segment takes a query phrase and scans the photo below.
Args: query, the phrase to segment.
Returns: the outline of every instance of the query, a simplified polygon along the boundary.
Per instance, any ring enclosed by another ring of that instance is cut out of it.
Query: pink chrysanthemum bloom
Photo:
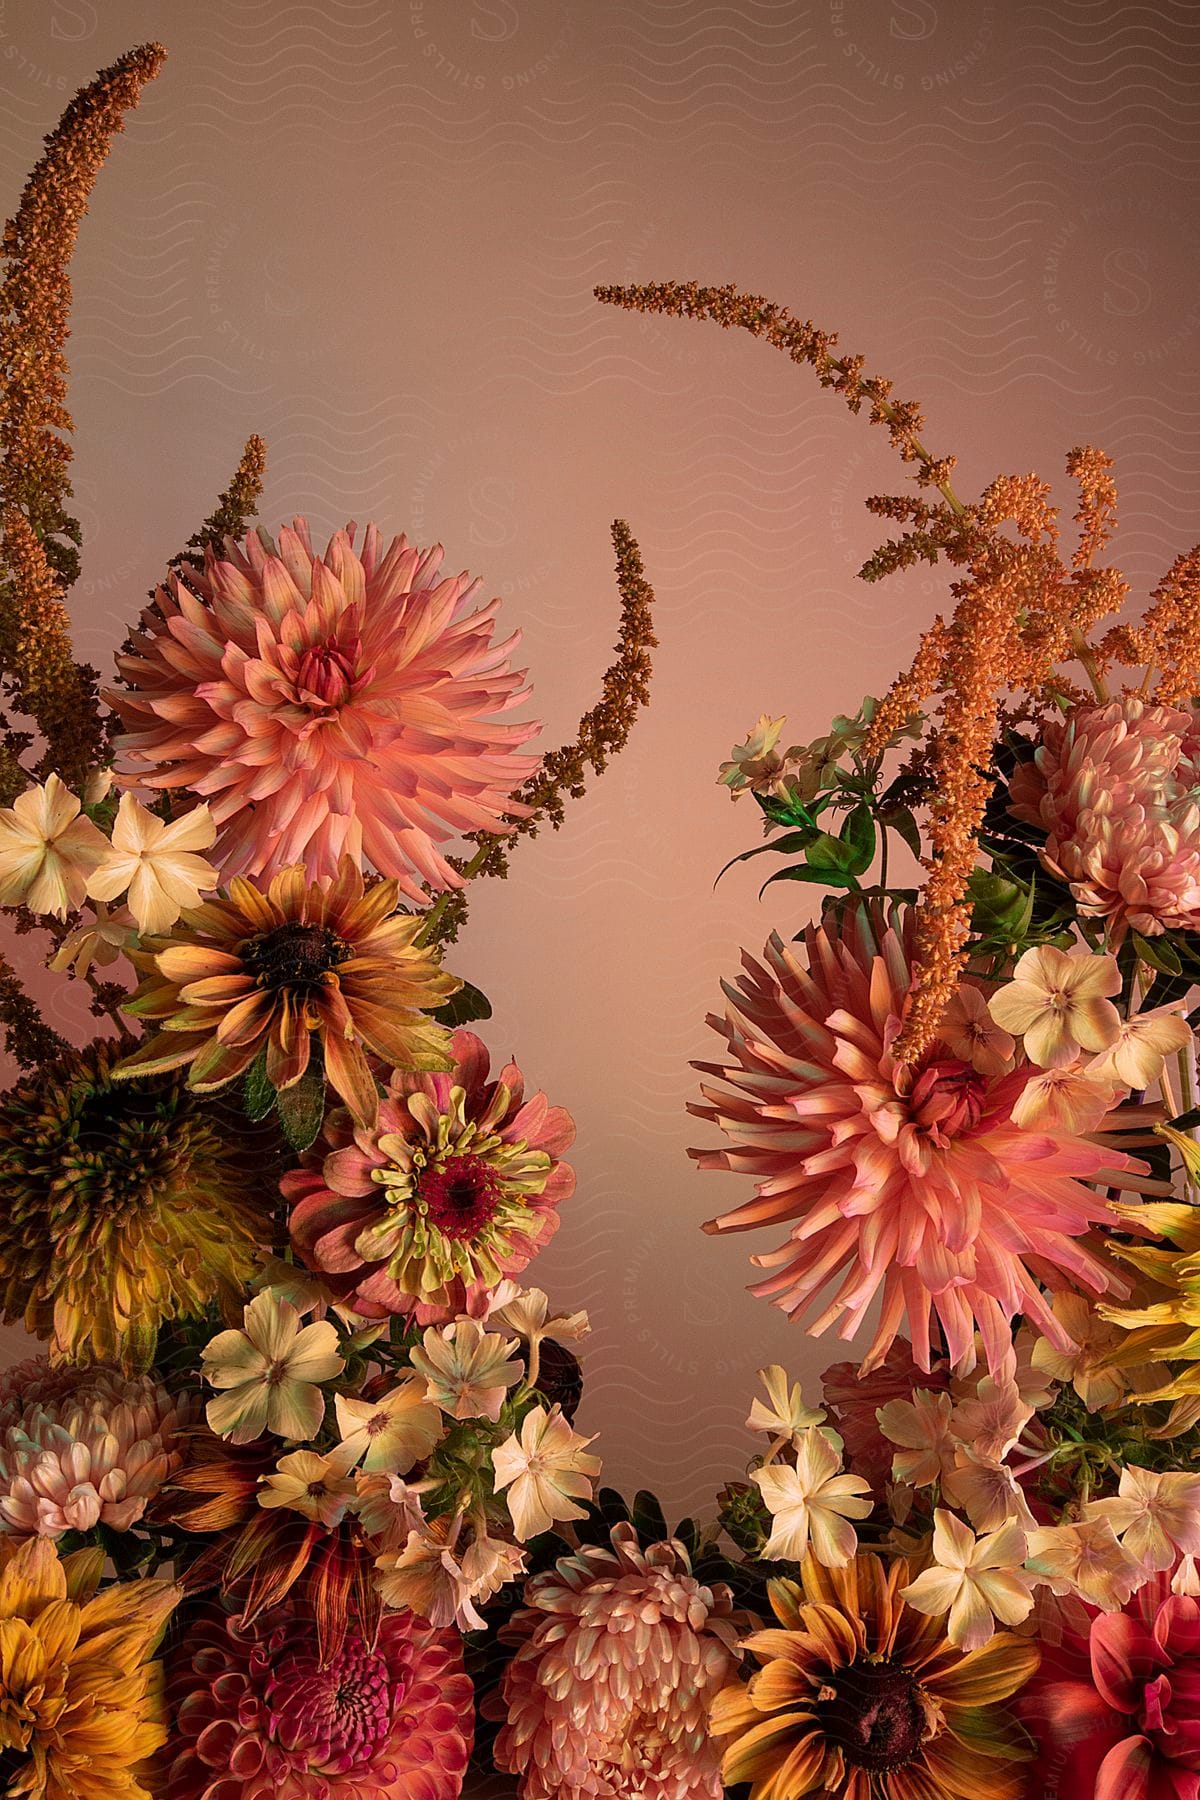
[[[558,1229],[558,1206],[574,1189],[574,1171],[561,1159],[574,1139],[574,1124],[566,1110],[550,1106],[541,1092],[526,1098],[522,1073],[511,1060],[491,1079],[488,1050],[474,1033],[458,1029],[450,1042],[455,1066],[445,1074],[393,1073],[375,1126],[356,1126],[343,1109],[330,1116],[323,1142],[282,1183],[293,1241],[304,1262],[333,1286],[343,1300],[371,1318],[418,1311],[423,1324],[450,1318],[504,1278],[521,1272]]]
[[[612,1531],[613,1550],[590,1545],[527,1582],[524,1606],[502,1634],[517,1645],[502,1682],[504,1726],[494,1750],[496,1767],[519,1777],[522,1800],[717,1800],[721,1797],[720,1759],[708,1736],[709,1705],[736,1668],[738,1635],[730,1623],[731,1595],[725,1586],[704,1587],[694,1576],[684,1547],[673,1540],[640,1550],[632,1526],[618,1525]]]
[[[46,1359],[37,1357],[12,1369],[0,1380],[0,1534],[15,1537],[45,1536],[56,1540],[69,1531],[88,1532],[99,1524],[120,1532],[133,1526],[183,1459],[177,1444],[183,1416],[169,1393],[149,1377],[130,1378],[101,1367],[52,1369]]]
[[[410,1612],[386,1613],[370,1641],[351,1628],[338,1652],[322,1667],[313,1617],[290,1609],[260,1614],[251,1624],[213,1611],[190,1623],[176,1652],[169,1697],[173,1755],[164,1792],[172,1800],[454,1800],[460,1793],[474,1733],[473,1685],[463,1669],[460,1634],[454,1630],[436,1630]]]
[[[808,967],[774,935],[761,965],[748,957],[739,983],[726,986],[726,1018],[711,1021],[729,1043],[728,1063],[696,1065],[727,1086],[704,1086],[705,1104],[690,1109],[724,1129],[732,1148],[692,1152],[702,1167],[751,1174],[758,1179],[757,1197],[705,1227],[716,1233],[790,1224],[785,1244],[750,1260],[770,1273],[750,1290],[798,1317],[836,1284],[809,1331],[817,1334],[839,1319],[842,1338],[853,1338],[878,1298],[883,1304],[862,1370],[878,1368],[906,1318],[917,1364],[931,1367],[930,1316],[935,1315],[959,1372],[974,1366],[977,1324],[990,1368],[997,1371],[1011,1351],[1011,1321],[1022,1313],[1058,1345],[1070,1342],[1043,1293],[1042,1283],[1105,1293],[1120,1279],[1084,1240],[1089,1230],[1112,1219],[1105,1199],[1085,1183],[1133,1187],[1142,1164],[1080,1136],[1020,1129],[1011,1114],[1035,1068],[1026,1062],[999,1078],[982,1075],[936,1040],[914,1065],[897,1063],[892,1054],[910,988],[910,915],[900,912],[891,926],[863,905],[804,936]]]
[[[262,530],[207,554],[204,571],[159,589],[119,667],[125,685],[108,696],[127,728],[120,744],[139,783],[205,798],[220,831],[214,856],[225,880],[239,874],[266,880],[290,864],[302,863],[309,880],[332,879],[344,853],[399,881],[409,899],[423,900],[421,882],[443,890],[462,883],[437,846],[462,833],[505,830],[500,815],[525,816],[510,796],[537,764],[517,751],[540,727],[499,723],[491,716],[519,706],[529,693],[507,661],[520,636],[492,643],[498,600],[472,611],[481,584],[465,575],[441,578],[442,547],[421,551],[399,536],[387,549],[372,523],[356,553],[353,524],[334,534],[322,558],[314,552],[305,520],[299,518],[274,541]]]
[[[1147,936],[1172,928],[1200,928],[1200,725],[1187,709],[1151,704],[1128,692],[1116,701],[1078,705],[1064,721],[1049,723],[1033,761],[1018,766],[1009,789],[1013,815],[1048,832],[1040,853],[1048,868],[1068,882],[1083,915],[1109,920],[1110,940],[1117,944],[1130,927]]]

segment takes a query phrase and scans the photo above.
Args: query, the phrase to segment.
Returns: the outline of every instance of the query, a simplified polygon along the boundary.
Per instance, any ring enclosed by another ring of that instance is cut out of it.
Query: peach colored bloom
[[[128,908],[123,906],[110,913],[102,903],[96,903],[94,918],[85,917],[82,923],[66,935],[47,966],[56,973],[71,971],[80,979],[84,978],[93,965],[108,967],[133,945],[137,938],[138,928]]]
[[[586,1453],[586,1446],[595,1440],[575,1433],[557,1405],[548,1413],[540,1404],[526,1415],[517,1434],[513,1434],[492,1452],[496,1491],[507,1489],[506,1500],[518,1539],[523,1543],[559,1522],[575,1520],[587,1516],[573,1501],[592,1498],[591,1479],[601,1472],[600,1458]]]
[[[507,1279],[488,1299],[486,1317],[488,1321],[494,1320],[508,1327],[530,1346],[547,1336],[561,1342],[580,1342],[591,1330],[587,1312],[582,1310],[566,1315],[551,1315],[549,1297],[537,1287],[523,1290],[513,1281]]]
[[[150,934],[164,934],[178,919],[183,909],[197,906],[202,892],[218,886],[218,871],[196,852],[211,847],[217,832],[207,805],[200,804],[169,824],[148,810],[129,792],[121,798],[113,825],[111,847],[103,862],[88,877],[87,892],[94,901],[111,902],[128,892],[128,905],[141,931]]]
[[[952,997],[939,1027],[941,1038],[953,1055],[968,1063],[979,1073],[987,1077],[998,1077],[1012,1067],[1015,1051],[1015,1039],[1000,1028],[992,1017],[984,994],[970,982],[962,982]]]
[[[977,1383],[975,1394],[959,1400],[954,1409],[951,1428],[955,1436],[981,1457],[1003,1462],[1016,1445],[1034,1410],[1022,1398],[1014,1381],[985,1374]]]
[[[823,1567],[844,1567],[857,1552],[857,1535],[850,1520],[867,1518],[873,1509],[869,1483],[860,1477],[841,1472],[841,1454],[825,1432],[810,1426],[796,1440],[796,1464],[773,1463],[751,1471],[750,1479],[757,1485],[774,1524],[763,1554],[766,1558],[801,1562],[809,1549]]]
[[[1013,814],[1049,833],[1039,854],[1049,870],[1068,882],[1082,914],[1106,920],[1110,943],[1115,947],[1131,927],[1144,935],[1200,926],[1200,811],[1194,797],[1200,782],[1200,739],[1192,709],[1150,704],[1128,692],[1114,701],[1078,704],[1065,721],[1047,723],[1034,762],[1019,765],[1010,788]]]
[[[299,518],[274,541],[261,530],[206,554],[205,570],[161,588],[119,666],[126,685],[109,696],[128,729],[120,742],[142,785],[192,793],[208,800],[221,833],[216,857],[225,878],[240,874],[268,880],[286,866],[301,862],[310,881],[330,879],[347,853],[359,867],[365,858],[420,906],[426,884],[440,890],[463,885],[439,846],[460,833],[505,831],[504,816],[525,816],[512,794],[536,766],[536,758],[516,753],[539,727],[499,722],[489,714],[510,712],[527,698],[522,676],[507,667],[519,637],[492,643],[498,601],[471,611],[481,584],[465,575],[440,577],[441,546],[421,552],[401,535],[387,549],[373,524],[356,552],[353,526],[336,532],[322,558],[314,551],[305,521]]]
[[[412,1529],[403,1548],[377,1558],[377,1588],[386,1606],[409,1609],[438,1627],[456,1626],[460,1631],[482,1630],[486,1623],[473,1604],[472,1583],[455,1552],[462,1522],[457,1516],[446,1515]]]
[[[446,1326],[426,1328],[421,1346],[410,1351],[410,1363],[427,1381],[427,1398],[448,1415],[459,1420],[480,1417],[497,1421],[508,1390],[521,1380],[521,1364],[509,1360],[518,1347],[517,1340],[486,1332],[475,1319],[460,1319]]]
[[[1036,1521],[1024,1492],[1012,1468],[994,1458],[986,1457],[960,1442],[955,1454],[954,1467],[946,1472],[942,1485],[942,1496],[946,1503],[964,1512],[975,1530],[987,1533],[998,1529],[1011,1519],[1015,1519],[1028,1531],[1035,1529]]]
[[[1116,1040],[1091,1063],[1090,1071],[1093,1075],[1106,1076],[1135,1091],[1148,1089],[1161,1078],[1166,1056],[1187,1048],[1192,1043],[1192,1031],[1186,1020],[1179,1015],[1181,1004],[1156,1008],[1121,1021]]]
[[[426,1382],[408,1379],[375,1401],[340,1395],[335,1395],[335,1415],[343,1444],[365,1473],[407,1474],[415,1464],[425,1459],[444,1435],[440,1410],[426,1401]]]
[[[1029,1584],[1020,1571],[1026,1548],[1025,1533],[1017,1522],[1008,1522],[998,1530],[979,1538],[949,1511],[937,1507],[934,1516],[933,1550],[934,1564],[899,1591],[910,1606],[936,1618],[948,1613],[947,1636],[952,1644],[967,1652],[979,1649],[993,1638],[997,1621],[1007,1627],[1023,1623],[1035,1604]]]
[[[768,792],[774,785],[787,759],[776,749],[786,717],[772,718],[767,714],[762,714],[742,745],[733,747],[730,759],[720,765],[718,783],[727,786],[734,801],[745,791]]]
[[[824,1410],[805,1406],[800,1384],[791,1384],[785,1368],[775,1363],[757,1372],[767,1394],[767,1405],[755,1397],[746,1423],[749,1430],[793,1440],[810,1427],[822,1424],[826,1417]]]
[[[1046,944],[1026,951],[1016,963],[1013,979],[994,993],[988,1005],[992,1017],[998,1025],[1022,1037],[1028,1058],[1043,1067],[1062,1067],[1074,1060],[1079,1050],[1100,1051],[1116,1041],[1121,1018],[1110,997],[1121,990],[1121,977],[1114,957],[1086,952],[1068,953]]]
[[[1110,1360],[1127,1335],[1117,1327],[1104,1321],[1081,1294],[1065,1291],[1053,1297],[1053,1310],[1070,1340],[1068,1348],[1060,1348],[1043,1337],[1037,1340],[1033,1353],[1034,1366],[1053,1380],[1071,1385],[1090,1412],[1122,1401],[1130,1389],[1129,1369],[1113,1367]]]
[[[953,1466],[958,1441],[951,1430],[954,1401],[948,1393],[917,1389],[910,1400],[893,1400],[878,1409],[879,1426],[885,1437],[898,1448],[893,1458],[893,1479],[918,1488],[942,1481]]]
[[[1098,1058],[1086,1064],[1075,1062],[1068,1065],[1039,1070],[1028,1080],[1012,1111],[1012,1118],[1023,1130],[1050,1134],[1063,1133],[1083,1137],[1099,1129],[1107,1113],[1117,1103],[1117,1084],[1095,1072]]]
[[[340,1523],[357,1495],[356,1485],[349,1472],[354,1460],[343,1443],[325,1456],[304,1448],[281,1457],[275,1471],[263,1477],[257,1495],[258,1505],[266,1509],[287,1508],[330,1530]]]
[[[977,1327],[990,1365],[998,1369],[1011,1353],[1013,1319],[1022,1314],[1047,1335],[1065,1343],[1042,1288],[1075,1285],[1101,1294],[1122,1279],[1086,1236],[1112,1216],[1103,1194],[1088,1183],[1129,1187],[1142,1177],[1143,1165],[1078,1135],[1029,1133],[1013,1123],[1012,1112],[1035,1070],[1027,1063],[991,1082],[936,1041],[914,1066],[897,1062],[894,1051],[911,990],[911,913],[901,908],[887,921],[870,904],[855,904],[806,933],[802,950],[772,938],[762,965],[748,958],[738,986],[728,985],[724,1061],[698,1065],[711,1080],[695,1113],[722,1126],[728,1148],[693,1152],[702,1168],[737,1171],[756,1179],[756,1196],[706,1227],[721,1233],[784,1225],[789,1235],[780,1247],[752,1259],[767,1275],[751,1289],[797,1318],[819,1305],[810,1333],[839,1321],[843,1338],[875,1321],[863,1372],[876,1369],[907,1318],[915,1361],[926,1370],[932,1360],[931,1321],[936,1318],[955,1366],[973,1367]]]
[[[1033,1580],[1046,1585],[1058,1596],[1073,1595],[1104,1611],[1114,1611],[1125,1605],[1144,1577],[1138,1559],[1119,1542],[1109,1520],[1092,1518],[1057,1526],[1036,1528],[1028,1534],[1026,1569]]]
[[[1145,1572],[1158,1572],[1173,1569],[1179,1556],[1200,1555],[1200,1475],[1181,1471],[1152,1472],[1129,1464],[1122,1470],[1117,1495],[1089,1502],[1084,1510],[1084,1517],[1105,1519]]]
[[[80,800],[67,789],[56,774],[51,774],[44,785],[27,788],[9,808],[0,809],[0,905],[26,905],[34,914],[51,915],[64,921],[69,911],[78,910],[85,898],[88,879],[109,851],[108,841],[96,826],[82,814]]]
[[[224,1391],[208,1403],[206,1416],[213,1431],[237,1444],[248,1444],[268,1431],[291,1441],[315,1438],[325,1414],[325,1397],[318,1384],[342,1374],[344,1363],[338,1352],[338,1332],[328,1320],[301,1326],[298,1310],[268,1289],[254,1297],[244,1309],[244,1330],[228,1329],[211,1340],[202,1354],[202,1372],[211,1385]]]

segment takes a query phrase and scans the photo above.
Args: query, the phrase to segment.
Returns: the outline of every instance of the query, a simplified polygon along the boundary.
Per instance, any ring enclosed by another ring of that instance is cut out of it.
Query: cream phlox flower
[[[953,1054],[969,1064],[985,1077],[999,1076],[1011,1067],[1015,1051],[1015,1038],[998,1026],[991,1016],[986,998],[980,990],[968,982],[963,982],[953,995],[939,1027],[939,1036]]]
[[[893,1400],[878,1409],[876,1417],[883,1435],[898,1447],[893,1458],[893,1478],[915,1487],[923,1487],[942,1481],[954,1464],[957,1440],[950,1427],[955,1404],[948,1393],[917,1389],[910,1400]]]
[[[751,1472],[750,1479],[757,1485],[774,1524],[763,1554],[767,1558],[801,1562],[809,1549],[823,1567],[844,1567],[857,1552],[857,1534],[850,1520],[867,1518],[873,1509],[869,1483],[861,1477],[841,1472],[841,1456],[827,1434],[812,1426],[799,1435],[796,1444],[796,1464],[769,1464]]]
[[[214,889],[220,881],[217,869],[196,852],[213,846],[217,829],[206,804],[198,805],[181,817],[168,823],[144,807],[129,791],[121,799],[113,826],[112,842],[102,863],[88,876],[87,891],[92,900],[111,902],[127,891],[129,906],[142,932],[152,935],[168,932],[184,909],[197,906],[202,892]]]
[[[340,1395],[335,1396],[335,1410],[339,1433],[353,1463],[359,1461],[364,1472],[406,1475],[416,1463],[425,1459],[444,1435],[440,1408],[428,1402],[426,1381],[408,1379],[375,1401]]]
[[[44,785],[30,787],[18,796],[11,808],[0,809],[0,905],[26,905],[33,913],[65,919],[69,911],[78,910],[85,898],[89,876],[109,852],[108,840],[92,821],[81,814],[81,802],[53,773]]]
[[[985,1375],[977,1382],[975,1395],[963,1399],[955,1406],[951,1426],[953,1435],[979,1457],[1002,1462],[1016,1445],[1025,1426],[1033,1414],[1034,1408],[1023,1400],[1014,1380],[996,1381],[991,1375]]]
[[[1073,1342],[1071,1347],[1062,1351],[1044,1337],[1038,1337],[1033,1350],[1033,1365],[1056,1382],[1070,1383],[1089,1412],[1118,1403],[1130,1389],[1129,1369],[1112,1367],[1109,1359],[1126,1334],[1117,1326],[1106,1323],[1084,1296],[1072,1291],[1064,1291],[1052,1297],[1053,1314]]]
[[[581,1519],[587,1515],[573,1501],[592,1497],[591,1478],[600,1473],[600,1458],[586,1453],[586,1446],[595,1440],[575,1433],[557,1405],[548,1412],[539,1404],[526,1415],[518,1432],[494,1449],[492,1458],[496,1490],[508,1489],[506,1499],[516,1534],[522,1543],[550,1528],[553,1523]]]
[[[324,1456],[306,1448],[282,1456],[274,1472],[262,1478],[257,1495],[258,1504],[265,1509],[287,1508],[329,1529],[338,1525],[357,1496],[356,1484],[349,1472],[354,1460],[344,1443]]]
[[[1057,1067],[1072,1062],[1080,1049],[1100,1052],[1116,1040],[1121,1020],[1110,996],[1121,992],[1121,977],[1114,957],[1083,952],[1069,953],[1047,945],[1028,949],[1016,964],[1013,979],[992,996],[989,1007],[993,1020],[1004,1029],[1023,1037],[1027,1056],[1042,1067]]]
[[[942,1496],[948,1504],[964,1512],[975,1530],[984,1533],[999,1530],[1009,1519],[1015,1519],[1028,1531],[1035,1529],[1036,1521],[1024,1492],[1012,1468],[998,1460],[981,1456],[967,1446],[960,1444],[956,1450],[954,1467],[946,1473],[942,1485]]]
[[[763,713],[749,733],[745,743],[732,749],[730,759],[719,766],[718,783],[728,787],[735,801],[743,791],[767,785],[783,765],[785,758],[776,750],[786,716],[775,719]]]
[[[748,1429],[791,1441],[808,1428],[822,1424],[826,1417],[825,1410],[805,1406],[800,1385],[790,1383],[787,1373],[781,1365],[771,1365],[757,1372],[767,1394],[768,1405],[755,1397],[746,1423]]]
[[[325,1416],[325,1398],[319,1384],[340,1375],[344,1367],[335,1326],[324,1320],[301,1327],[297,1309],[268,1288],[251,1300],[244,1310],[244,1330],[230,1329],[215,1336],[203,1351],[202,1372],[211,1385],[223,1391],[208,1403],[206,1414],[211,1430],[237,1444],[249,1443],[268,1431],[291,1441],[315,1438]]]
[[[1121,1020],[1116,1040],[1095,1058],[1090,1067],[1090,1074],[1111,1078],[1132,1090],[1141,1091],[1149,1088],[1160,1079],[1166,1057],[1189,1046],[1192,1040],[1191,1028],[1179,1012],[1183,1002],[1161,1007]]]
[[[377,1558],[377,1586],[385,1605],[395,1608],[407,1608],[440,1629],[453,1625],[463,1631],[484,1629],[485,1621],[472,1604],[472,1585],[460,1562],[457,1547],[462,1525],[461,1515],[446,1515],[413,1528],[403,1549]]]
[[[1035,1132],[1085,1135],[1098,1129],[1117,1097],[1117,1084],[1096,1072],[1096,1061],[1087,1064],[1076,1061],[1063,1066],[1044,1069],[1028,1079],[1012,1108],[1012,1119],[1021,1129]]]
[[[526,1551],[504,1539],[493,1538],[484,1533],[477,1535],[462,1557],[461,1568],[470,1586],[471,1597],[485,1602],[511,1581],[525,1572],[527,1565]]]
[[[1049,1586],[1056,1596],[1072,1595],[1106,1612],[1115,1612],[1125,1605],[1145,1577],[1138,1559],[1119,1542],[1108,1519],[1093,1518],[1051,1527],[1041,1527],[1029,1532],[1025,1568],[1032,1580]]]
[[[512,1280],[505,1280],[495,1292],[486,1314],[487,1321],[497,1320],[531,1344],[547,1336],[561,1342],[579,1342],[590,1330],[590,1322],[586,1310],[564,1315],[551,1315],[549,1298],[544,1291],[535,1287],[525,1290]]]
[[[1084,1509],[1084,1517],[1106,1519],[1126,1550],[1136,1557],[1143,1570],[1150,1574],[1172,1568],[1179,1554],[1190,1556],[1200,1555],[1200,1475],[1181,1471],[1155,1472],[1129,1465],[1122,1470],[1117,1496],[1090,1502]]]
[[[966,1652],[976,1651],[992,1639],[997,1621],[1009,1627],[1025,1621],[1034,1605],[1030,1584],[1020,1569],[1026,1553],[1026,1535],[1017,1522],[1011,1520],[996,1531],[977,1539],[971,1529],[947,1510],[939,1507],[934,1513],[933,1564],[900,1592],[909,1605],[928,1615],[938,1616],[948,1612],[947,1633],[951,1643]]]
[[[65,936],[47,966],[56,973],[64,973],[70,970],[79,978],[85,978],[92,965],[109,966],[132,945],[137,935],[138,928],[128,908],[123,906],[111,912],[101,903],[97,903],[94,917],[85,917],[81,924]]]
[[[518,1347],[517,1340],[484,1331],[476,1319],[460,1319],[448,1325],[426,1329],[422,1348],[412,1348],[409,1362],[427,1381],[427,1398],[452,1417],[461,1420],[479,1416],[497,1422],[507,1391],[521,1379],[521,1365],[508,1360]]]

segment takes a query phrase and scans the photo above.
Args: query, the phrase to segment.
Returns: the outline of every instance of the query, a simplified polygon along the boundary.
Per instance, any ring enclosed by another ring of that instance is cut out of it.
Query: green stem
[[[415,941],[416,946],[423,947],[429,943],[433,931],[449,904],[455,890],[447,889],[428,911]],[[463,884],[467,883],[479,872],[497,840],[490,837],[479,845],[475,853],[462,871]]]

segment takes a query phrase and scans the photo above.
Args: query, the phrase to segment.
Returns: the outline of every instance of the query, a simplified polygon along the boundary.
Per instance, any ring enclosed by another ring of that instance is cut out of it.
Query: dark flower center
[[[429,1219],[444,1236],[456,1239],[472,1239],[495,1214],[502,1196],[501,1181],[495,1170],[480,1156],[469,1154],[448,1158],[439,1165],[428,1168],[421,1176],[417,1190],[418,1198],[425,1205]]]
[[[823,1689],[817,1706],[822,1733],[852,1763],[873,1772],[887,1772],[903,1767],[916,1757],[925,1735],[925,1718],[914,1676],[909,1669],[886,1660],[873,1661],[861,1659],[832,1675],[829,1686]]]
[[[248,941],[241,950],[243,963],[260,988],[273,989],[314,985],[326,974],[353,955],[352,950],[325,926],[297,921],[289,921]]]
[[[322,1668],[310,1653],[301,1651],[282,1660],[271,1673],[269,1698],[276,1734],[287,1746],[305,1750],[314,1763],[339,1767],[368,1759],[387,1735],[397,1701],[402,1697],[403,1686],[393,1678],[384,1659],[353,1637],[331,1661]]]

